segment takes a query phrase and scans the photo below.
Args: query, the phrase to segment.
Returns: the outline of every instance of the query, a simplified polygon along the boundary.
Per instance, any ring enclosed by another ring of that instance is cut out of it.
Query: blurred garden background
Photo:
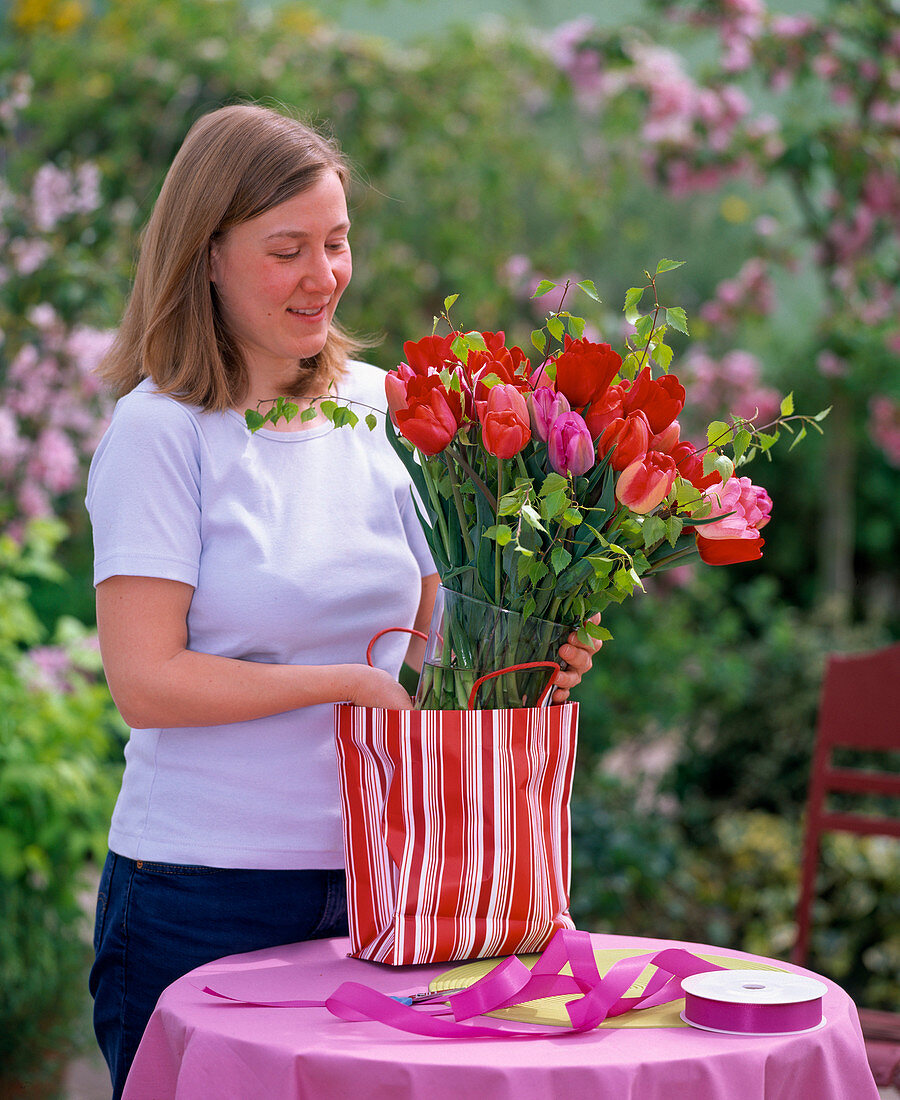
[[[120,775],[124,731],[103,685],[94,632],[90,534],[82,500],[87,465],[111,410],[92,373],[124,306],[139,235],[169,162],[192,122],[205,111],[235,100],[286,104],[333,130],[358,170],[352,201],[355,276],[340,308],[345,326],[381,338],[369,356],[385,369],[401,361],[403,341],[427,334],[446,294],[460,293],[455,315],[472,329],[503,330],[524,348],[550,300],[530,298],[539,280],[593,279],[603,301],[567,303],[613,346],[622,344],[624,292],[663,256],[687,262],[662,284],[670,303],[687,308],[691,337],[679,337],[673,367],[708,420],[727,411],[770,420],[789,391],[804,414],[831,407],[823,435],[783,441],[749,471],[775,501],[762,562],[719,569],[677,569],[603,618],[612,635],[578,694],[583,706],[575,815],[574,911],[579,927],[703,941],[785,958],[792,947],[803,806],[825,655],[877,647],[899,637],[900,612],[900,11],[896,0],[784,0],[776,11],[759,0],[607,1],[599,17],[582,16],[583,0],[272,3],[224,0],[15,0],[6,6],[0,39],[0,964],[0,1095],[70,1057],[86,1016],[84,891],[105,851],[105,830]],[[837,836],[826,843],[810,965],[840,982],[863,1004],[895,1009],[900,982],[900,844]]]

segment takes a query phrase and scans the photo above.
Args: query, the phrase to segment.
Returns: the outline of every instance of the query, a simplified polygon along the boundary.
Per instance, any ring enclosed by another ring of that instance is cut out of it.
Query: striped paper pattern
[[[568,909],[571,856],[569,804],[575,756],[578,704],[569,703],[542,709],[467,711],[395,711],[338,704],[335,717],[347,870],[349,921],[353,957],[400,965],[540,951],[559,928],[574,928]]]

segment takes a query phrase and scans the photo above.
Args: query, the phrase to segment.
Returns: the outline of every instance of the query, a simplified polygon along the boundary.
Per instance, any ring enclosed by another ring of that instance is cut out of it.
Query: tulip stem
[[[444,449],[457,463],[461,467],[484,496],[492,511],[497,512],[497,502],[484,482],[471,466],[458,449],[448,447]]]
[[[429,461],[425,459],[421,466],[428,492],[440,531],[448,561],[451,557],[449,534],[443,508],[429,468]]]
[[[498,606],[501,604],[501,567],[502,549],[498,544],[494,557],[495,574],[494,578],[495,586],[495,601]],[[499,508],[503,495],[503,484],[504,460],[498,457],[497,460],[497,500],[496,519],[498,526],[501,520]]]
[[[470,537],[457,475],[452,461],[445,449],[442,455],[448,472],[451,489],[465,549],[470,561],[474,562],[475,556],[474,547]]]

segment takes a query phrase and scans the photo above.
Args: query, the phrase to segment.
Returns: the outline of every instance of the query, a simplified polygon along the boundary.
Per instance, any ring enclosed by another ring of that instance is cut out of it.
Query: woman
[[[118,338],[100,371],[122,397],[92,464],[86,496],[94,531],[98,632],[110,690],[131,731],[99,894],[91,984],[97,1033],[118,1095],[159,992],[182,973],[216,957],[315,937],[346,934],[346,901],[332,715],[333,702],[408,709],[412,701],[396,680],[406,646],[395,633],[378,644],[376,669],[363,663],[367,642],[387,625],[427,627],[438,581],[412,505],[408,477],[381,433],[334,429],[320,417],[248,433],[241,411],[283,395],[304,407],[331,386],[341,397],[384,408],[383,373],[348,357],[358,348],[334,323],[334,312],[351,276],[346,164],[335,145],[292,119],[259,107],[234,105],[198,120],[172,164],[146,231],[133,292]],[[591,653],[573,638],[560,652],[570,669],[559,674],[554,699],[561,702],[590,665]]]

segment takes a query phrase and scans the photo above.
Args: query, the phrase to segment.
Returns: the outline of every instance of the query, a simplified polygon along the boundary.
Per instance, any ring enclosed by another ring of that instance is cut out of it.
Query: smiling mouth
[[[288,307],[288,312],[301,317],[315,317],[325,312],[327,303],[312,309],[299,309]]]

